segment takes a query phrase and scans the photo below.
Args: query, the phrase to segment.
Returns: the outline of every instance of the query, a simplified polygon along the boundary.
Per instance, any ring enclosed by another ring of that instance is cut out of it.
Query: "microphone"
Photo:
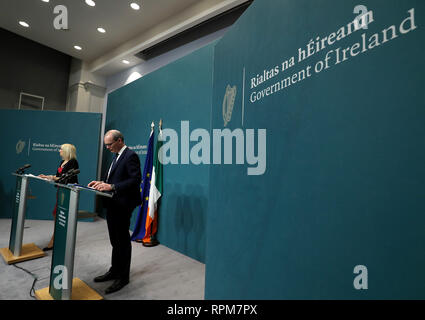
[[[23,174],[26,169],[32,166],[30,165],[32,164],[25,164],[24,166],[18,169],[17,169],[16,173],[19,174]]]
[[[69,170],[73,172],[69,175],[72,176],[76,175],[80,173],[80,169],[71,169],[73,170]]]
[[[69,179],[74,176],[80,173],[80,169],[71,169],[61,177],[58,181],[58,183],[66,184]]]

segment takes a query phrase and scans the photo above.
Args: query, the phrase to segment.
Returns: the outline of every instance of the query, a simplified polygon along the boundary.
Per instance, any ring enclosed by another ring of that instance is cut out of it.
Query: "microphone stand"
[[[60,177],[60,179],[56,182],[63,184],[67,184],[70,178],[71,178],[78,174],[81,171],[78,169],[71,169],[71,170],[67,172],[64,176]]]

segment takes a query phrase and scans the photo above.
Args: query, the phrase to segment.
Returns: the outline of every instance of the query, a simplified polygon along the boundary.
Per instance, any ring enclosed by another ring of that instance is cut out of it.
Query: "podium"
[[[16,188],[14,206],[12,217],[12,221],[9,244],[9,248],[1,248],[0,252],[7,264],[12,264],[45,256],[45,253],[33,243],[26,244],[22,245],[25,220],[27,195],[28,192],[29,178],[42,179],[33,175],[12,173],[11,174],[16,176]]]
[[[38,290],[35,293],[36,298],[40,300],[99,300],[104,299],[99,294],[88,286],[78,278],[73,278],[75,248],[77,224],[77,216],[80,190],[111,198],[113,194],[105,192],[100,192],[91,188],[78,185],[66,185],[54,183],[58,188],[58,196],[57,211],[55,221],[54,242],[49,287]]]

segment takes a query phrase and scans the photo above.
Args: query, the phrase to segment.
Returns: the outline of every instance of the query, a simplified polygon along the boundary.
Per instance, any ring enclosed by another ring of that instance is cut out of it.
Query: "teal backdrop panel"
[[[256,166],[247,163],[219,165],[211,165],[209,208],[207,228],[206,282],[205,297],[209,299],[425,299],[425,102],[424,95],[425,1],[361,1],[362,5],[373,12],[366,29],[354,30],[352,22],[364,9],[354,12],[360,1],[314,0],[256,0],[225,36],[215,45],[214,62],[214,84],[212,110],[212,128],[242,129],[248,141],[248,129],[255,129],[255,152],[259,151],[259,129],[266,129],[266,171],[259,175],[248,175],[247,168]]]
[[[0,218],[10,218],[12,214],[16,181],[16,177],[10,174],[25,164],[32,164],[25,172],[37,175],[42,173],[54,175],[60,163],[59,148],[63,143],[70,143],[76,146],[79,165],[81,171],[78,177],[80,183],[85,185],[96,178],[97,172],[99,141],[100,137],[101,113],[84,113],[45,111],[15,110],[0,110],[0,133],[4,138],[2,155],[0,159]],[[49,220],[53,219],[52,212],[56,202],[56,188],[52,185],[37,179],[29,179],[29,192],[30,196],[27,202],[27,208],[26,219],[34,219]],[[81,193],[79,210],[94,211],[95,199],[92,195]]]
[[[179,163],[164,165],[163,172],[163,193],[158,221],[158,239],[160,243],[195,259],[204,262],[205,258],[205,240],[206,222],[208,201],[209,169],[207,165],[181,164],[180,155],[181,121],[189,121],[189,131],[202,127],[209,132],[212,91],[212,73],[213,45],[208,45],[109,94],[106,119],[106,130],[115,128],[121,130],[125,137],[125,143],[139,154],[142,172],[145,163],[147,146],[152,121],[155,121],[155,141],[158,134],[157,128],[159,120],[163,119],[163,128],[174,129],[179,136]],[[103,174],[107,171],[112,160],[111,154],[106,150],[103,160]],[[133,231],[138,212],[137,207],[132,216],[131,229]],[[191,142],[190,147],[197,143]]]

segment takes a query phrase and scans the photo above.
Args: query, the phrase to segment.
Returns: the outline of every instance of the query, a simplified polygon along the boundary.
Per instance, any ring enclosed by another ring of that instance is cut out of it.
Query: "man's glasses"
[[[117,140],[115,141],[114,141],[111,143],[105,144],[107,143],[103,144],[107,147],[110,147],[111,146],[117,141],[119,141]]]

